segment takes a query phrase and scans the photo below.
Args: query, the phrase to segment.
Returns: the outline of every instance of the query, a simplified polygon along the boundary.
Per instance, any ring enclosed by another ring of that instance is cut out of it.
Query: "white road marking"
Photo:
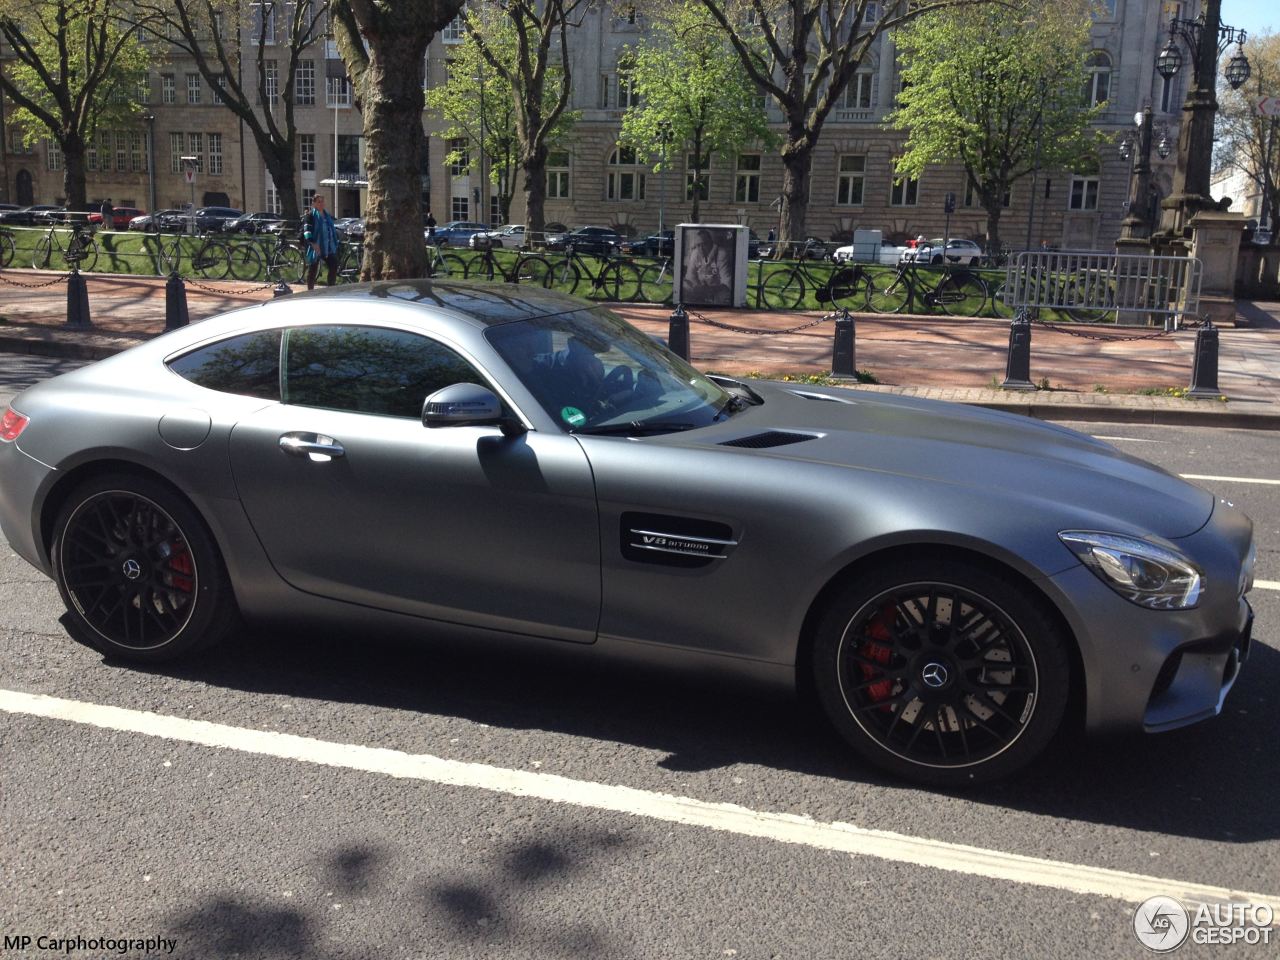
[[[241,752],[446,785],[465,787],[618,813],[953,872],[1134,902],[1162,893],[1196,904],[1231,900],[1270,905],[1280,918],[1280,897],[1026,856],[861,827],[841,822],[824,823],[796,815],[758,811],[733,804],[718,803],[540,773],[298,736],[8,690],[0,690],[0,710]]]
[[[1262,580],[1254,580],[1254,588],[1268,590],[1280,590],[1280,581]]]
[[[1274,479],[1237,477],[1190,474],[1189,474],[1181,474],[1181,478],[1192,480],[1200,480],[1222,482],[1230,482],[1247,483],[1267,485],[1280,485],[1280,480]]]
[[[1116,436],[1096,435],[1095,438],[1106,441],[1120,441],[1142,443],[1147,443],[1164,444],[1169,442],[1167,441],[1152,439],[1140,438]]]

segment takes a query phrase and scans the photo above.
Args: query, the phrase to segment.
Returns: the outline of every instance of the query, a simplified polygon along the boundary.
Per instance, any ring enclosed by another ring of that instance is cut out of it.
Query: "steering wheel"
[[[634,388],[634,376],[630,367],[618,364],[603,379],[589,401],[591,406],[606,409],[614,407],[616,400],[623,394],[630,395]]]

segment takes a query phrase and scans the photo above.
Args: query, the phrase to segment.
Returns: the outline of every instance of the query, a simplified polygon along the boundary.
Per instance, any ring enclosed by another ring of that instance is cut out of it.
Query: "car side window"
[[[168,367],[184,379],[206,388],[223,392],[275,400],[280,400],[279,368],[282,331],[272,330],[240,335],[201,347],[169,362]]]
[[[327,325],[292,328],[286,336],[283,401],[290,404],[388,416],[419,419],[424,401],[431,393],[455,383],[488,384],[480,373],[454,350],[426,336],[391,329],[359,326]]]

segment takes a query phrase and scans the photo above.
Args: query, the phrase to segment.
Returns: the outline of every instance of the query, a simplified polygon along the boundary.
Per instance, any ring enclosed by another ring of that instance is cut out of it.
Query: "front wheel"
[[[798,271],[783,267],[774,270],[766,276],[761,286],[761,299],[764,306],[771,309],[797,309],[803,301],[805,293],[804,282]]]
[[[551,266],[545,258],[537,255],[522,255],[518,259],[512,275],[513,282],[544,287],[550,286],[551,278]]]
[[[89,236],[82,236],[78,244],[74,237],[69,242],[68,250],[64,257],[64,261],[68,269],[78,269],[83,272],[92,272],[97,263],[98,255],[97,243]]]
[[[986,782],[1009,775],[1040,754],[1057,731],[1067,704],[1070,671],[1067,638],[1047,610],[1010,576],[964,561],[921,557],[887,562],[857,579],[830,601],[817,626],[812,661],[814,688],[824,712],[854,750],[873,763],[905,779],[932,786],[954,786]]]
[[[33,251],[32,266],[35,269],[47,269],[51,256],[52,243],[48,236],[44,236],[38,241]]]
[[[232,278],[243,281],[252,281],[260,279],[262,268],[262,260],[261,255],[252,241],[232,243],[229,247],[229,273]]]
[[[640,292],[640,275],[634,266],[628,262],[615,260],[606,264],[602,267],[594,287],[602,292],[608,300],[616,302],[630,302],[638,299]]]
[[[957,271],[949,274],[934,296],[934,301],[944,313],[952,316],[975,317],[980,315],[987,301],[988,291],[985,283],[978,277],[966,271]]]
[[[303,253],[297,248],[291,245],[277,247],[271,259],[268,272],[268,280],[289,283],[298,283],[302,281],[306,266]]]
[[[167,485],[143,475],[111,474],[85,480],[67,499],[55,523],[52,551],[55,578],[69,614],[69,630],[109,655],[136,662],[167,661],[223,639],[238,619],[229,579],[213,537],[194,508]]]
[[[644,300],[651,303],[667,304],[671,303],[673,296],[673,270],[671,261],[663,260],[646,266],[640,276],[641,294]]]
[[[203,279],[214,281],[226,278],[230,269],[230,256],[226,247],[220,243],[206,243],[200,248],[192,259],[191,264],[192,271]]]
[[[911,301],[912,289],[905,270],[895,271],[879,270],[869,271],[866,287],[865,307],[868,311],[881,314],[894,314],[902,312]]]

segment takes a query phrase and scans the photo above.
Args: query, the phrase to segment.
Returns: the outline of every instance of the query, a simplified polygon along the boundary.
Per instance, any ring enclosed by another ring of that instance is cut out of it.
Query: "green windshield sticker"
[[[560,414],[563,420],[571,426],[576,427],[583,425],[586,421],[586,417],[580,409],[572,406],[567,406],[562,409]]]

